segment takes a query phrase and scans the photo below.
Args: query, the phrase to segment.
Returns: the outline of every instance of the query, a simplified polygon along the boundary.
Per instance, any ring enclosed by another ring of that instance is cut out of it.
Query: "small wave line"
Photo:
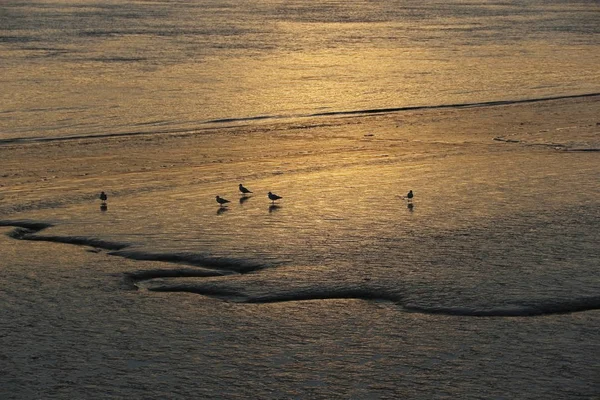
[[[570,99],[594,97],[600,96],[600,92],[589,93],[510,100],[497,100],[477,102],[410,106],[339,111],[335,111],[301,114],[279,115],[264,115],[244,117],[221,118],[196,122],[202,125],[219,125],[215,127],[198,127],[179,128],[150,131],[136,131],[116,133],[92,134],[84,134],[60,137],[21,137],[0,139],[0,145],[6,145],[26,143],[83,140],[89,140],[107,138],[146,135],[194,134],[200,131],[239,127],[236,123],[269,120],[338,116],[365,115],[424,110],[473,108],[478,107],[491,107]]]
[[[178,292],[193,293],[236,303],[257,304],[264,304],[309,301],[336,300],[359,300],[381,302],[388,302],[398,305],[403,312],[429,315],[442,315],[452,317],[488,317],[492,318],[507,317],[538,317],[542,316],[566,314],[589,311],[600,310],[600,296],[583,297],[572,299],[551,299],[532,301],[525,300],[521,302],[507,305],[483,307],[459,306],[427,306],[408,303],[401,294],[393,293],[387,293],[378,288],[354,287],[294,291],[285,293],[274,293],[263,295],[251,296],[245,293],[227,288],[220,288],[212,286],[187,284],[163,284],[158,286],[150,287],[148,291],[163,292]]]

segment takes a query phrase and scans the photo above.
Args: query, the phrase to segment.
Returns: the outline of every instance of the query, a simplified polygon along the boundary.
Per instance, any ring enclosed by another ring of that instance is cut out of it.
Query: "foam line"
[[[246,117],[232,118],[228,118],[209,120],[204,122],[205,124],[218,123],[244,122],[249,121],[255,121],[269,119],[277,119],[286,118],[283,116],[270,115],[266,115],[264,116]]]
[[[4,139],[0,139],[0,145],[5,145],[26,143],[47,142],[67,141],[91,139],[99,139],[119,137],[130,137],[146,135],[169,134],[184,134],[193,132],[193,129],[183,128],[179,129],[162,130],[152,131],[133,131],[120,133],[92,134],[84,135],[86,134],[60,137],[21,137]]]
[[[190,293],[202,295],[208,297],[215,298],[227,301],[245,303],[249,301],[246,296],[236,291],[232,290],[215,287],[198,286],[190,285],[168,285],[170,286],[149,287],[147,290],[157,292],[169,292]]]
[[[18,240],[41,241],[70,244],[94,247],[109,250],[118,250],[130,246],[126,243],[112,242],[94,238],[78,236],[41,236],[35,235],[45,229],[52,227],[53,225],[49,223],[24,220],[19,221],[0,221],[0,226],[11,226],[16,227],[13,231],[9,232],[8,236]]]
[[[148,280],[159,278],[197,277],[201,277],[224,276],[228,273],[214,270],[196,269],[164,269],[142,270],[131,272],[126,272],[125,275],[134,282]]]
[[[569,149],[565,149],[565,151],[574,152],[600,152],[600,148],[567,148]]]
[[[332,290],[326,289],[317,289],[298,292],[271,294],[251,298],[246,302],[263,304],[270,303],[277,303],[295,301],[323,300],[340,299],[350,299],[374,301],[387,301],[397,303],[402,299],[397,295],[392,295],[376,290],[365,288],[337,288]]]
[[[46,229],[53,226],[53,225],[49,223],[41,222],[26,220],[16,220],[10,221],[0,220],[0,226],[4,226],[17,227],[22,228],[28,230],[33,233]]]
[[[525,145],[530,146],[547,147],[566,152],[599,152],[600,148],[596,148],[594,147],[590,148],[580,147],[570,147],[564,144],[556,143],[527,143],[529,142],[513,139],[509,139],[502,137],[494,137],[493,140],[502,142],[507,143],[516,143]]]
[[[380,291],[366,288],[336,288],[331,290],[320,288],[296,292],[283,293],[255,296],[251,296],[245,293],[230,289],[198,284],[167,284],[158,286],[150,287],[147,290],[159,292],[183,292],[199,294],[204,296],[215,297],[228,301],[232,301],[240,303],[259,304],[278,303],[302,301],[321,300],[350,299],[373,301],[386,301],[396,303],[401,301],[400,296],[387,294]]]
[[[245,274],[265,268],[269,265],[250,261],[223,257],[215,257],[194,253],[153,253],[133,250],[129,251],[123,251],[132,245],[128,243],[108,241],[92,237],[76,236],[36,235],[41,231],[53,226],[52,224],[27,220],[5,221],[0,220],[0,226],[12,226],[17,228],[8,233],[8,236],[19,240],[44,241],[94,247],[112,251],[108,254],[134,260],[157,261],[197,266],[216,271],[212,273],[195,271],[180,270],[181,276],[216,276],[236,273]],[[167,272],[170,270],[156,270],[152,272],[146,272],[150,277],[141,279],[149,279],[161,277],[176,276],[174,272]],[[137,272],[138,276],[143,276],[144,272]]]
[[[573,299],[559,300],[549,300],[530,302],[523,302],[520,304],[514,304],[506,306],[481,309],[465,307],[429,307],[410,305],[403,305],[404,311],[428,314],[439,314],[453,316],[492,317],[526,317],[561,314],[567,314],[586,311],[600,310],[600,296],[592,296]]]
[[[362,115],[424,110],[472,108],[477,107],[488,107],[523,104],[557,100],[593,97],[600,96],[600,92],[583,94],[513,100],[505,100],[481,102],[412,106],[356,110],[323,112],[307,114],[289,115],[268,115],[249,117],[237,117],[200,121],[199,123],[204,125],[211,124],[216,124],[221,126],[211,128],[201,127],[178,128],[150,131],[135,131],[116,133],[78,135],[59,137],[23,137],[0,139],[0,145],[6,145],[24,143],[79,140],[146,135],[177,134],[194,134],[200,130],[209,130],[235,127],[237,125],[225,125],[233,123],[292,118],[308,118],[333,116]]]
[[[184,264],[198,266],[210,269],[240,273],[247,273],[262,269],[267,266],[244,260],[226,258],[212,257],[194,253],[152,253],[140,251],[116,251],[109,254],[134,260],[157,261]]]
[[[88,246],[108,250],[118,250],[123,249],[129,246],[129,244],[125,243],[106,241],[101,239],[79,236],[39,236],[31,234],[28,234],[20,239],[35,241],[42,241],[77,245],[84,246]]]
[[[163,285],[149,288],[149,290],[159,292],[182,292],[193,293],[239,303],[262,304],[320,300],[352,299],[370,301],[385,301],[397,304],[404,312],[434,315],[442,315],[460,317],[531,317],[548,315],[567,314],[596,310],[600,310],[600,296],[595,296],[561,300],[552,299],[535,301],[529,301],[496,307],[479,308],[466,306],[422,306],[406,303],[401,295],[386,293],[378,289],[350,287],[329,289],[325,288],[254,296],[229,289],[217,288],[211,286],[187,284],[188,285]]]
[[[600,93],[587,93],[589,94],[570,95],[536,98],[529,99],[511,100],[489,101],[484,102],[462,103],[415,106],[389,108],[371,109],[344,111],[334,111],[311,114],[308,116],[324,116],[347,115],[369,114],[388,113],[393,112],[437,109],[460,108],[489,107],[507,105],[512,105],[532,103],[548,101],[566,99],[591,97],[600,96]]]

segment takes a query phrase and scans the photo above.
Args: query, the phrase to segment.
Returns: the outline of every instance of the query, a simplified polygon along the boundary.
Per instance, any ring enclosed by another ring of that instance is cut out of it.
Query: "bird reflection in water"
[[[99,197],[101,201],[100,210],[103,212],[107,211],[107,194],[103,191],[102,191],[99,196]]]
[[[276,204],[271,204],[269,207],[269,213],[271,213],[277,211],[282,207]]]
[[[229,208],[225,207],[219,207],[216,213],[218,215],[220,215],[229,210]]]
[[[244,196],[240,197],[239,202],[240,204],[244,204],[245,202],[251,198],[251,196],[243,195]]]

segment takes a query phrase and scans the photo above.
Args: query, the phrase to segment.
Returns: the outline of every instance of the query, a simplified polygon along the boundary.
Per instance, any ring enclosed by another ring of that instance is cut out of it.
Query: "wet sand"
[[[179,293],[175,299],[171,294],[136,290],[130,276],[131,271],[174,270],[177,264],[115,257],[101,247],[19,240],[6,236],[14,227],[0,227],[2,289],[0,293],[0,397],[8,399],[45,398],[189,398],[190,394],[202,398],[371,398],[375,393],[383,398],[445,396],[469,398],[469,393],[489,393],[491,397],[593,398],[597,383],[598,311],[577,312],[513,324],[511,319],[485,319],[486,329],[472,336],[466,333],[477,328],[446,315],[411,314],[394,323],[397,314],[385,306],[355,303],[353,313],[336,337],[319,324],[332,314],[345,315],[347,301],[308,308],[300,303],[274,304],[270,313],[262,313],[258,304],[243,307],[208,296],[200,304],[196,294]],[[142,135],[5,144],[0,147],[3,168],[0,192],[0,221],[50,219],[66,226],[56,229],[72,229],[61,210],[70,207],[98,207],[100,189],[109,192],[109,207],[119,208],[120,198],[167,196],[159,201],[168,206],[172,192],[182,195],[200,187],[207,198],[197,200],[215,210],[213,190],[223,190],[222,182],[291,180],[332,170],[351,179],[374,169],[401,166],[402,188],[420,186],[420,194],[430,194],[432,207],[451,209],[468,199],[448,196],[450,189],[439,189],[444,181],[451,186],[469,181],[474,171],[459,165],[487,168],[486,177],[523,171],[541,187],[581,177],[597,182],[600,120],[600,96],[523,104],[311,118],[282,122],[266,122],[183,133]],[[404,347],[413,348],[425,363],[417,374],[403,369],[402,352],[389,356],[389,344],[372,342],[367,332],[380,328],[381,321],[392,324]],[[585,182],[572,182],[577,189],[587,184],[588,190],[571,193],[570,189],[556,186],[556,197],[545,200],[554,205],[575,197],[575,204],[594,206],[598,193]],[[496,382],[487,375],[489,360],[520,373],[547,370],[531,380]],[[452,344],[439,348],[448,333],[469,336],[470,349]],[[517,187],[513,193],[500,193],[499,208],[522,208],[513,198],[519,195]],[[427,323],[435,320],[451,328],[433,333]],[[316,270],[307,280],[325,279],[328,271]],[[476,208],[483,219],[501,211]],[[320,357],[303,356],[305,348],[318,349]],[[244,289],[252,276],[230,283]],[[297,331],[298,326],[310,327],[319,337]],[[551,324],[571,327],[565,331],[545,330]],[[506,173],[500,169],[504,162],[516,163]],[[367,193],[375,199],[383,193],[375,188]],[[527,395],[528,386],[537,380],[532,396]],[[539,200],[538,196],[523,198],[523,204]],[[445,150],[440,160],[431,147]],[[570,354],[584,354],[584,359],[570,359]],[[441,168],[431,171],[432,157]],[[294,275],[283,270],[278,280]],[[401,193],[382,192],[392,199]],[[364,384],[352,386],[352,376]],[[520,343],[512,349],[503,346],[507,343]],[[263,353],[255,354],[257,341]],[[325,378],[315,384],[315,374]],[[362,362],[370,368],[353,367]]]
[[[539,151],[597,151],[600,147],[598,136],[598,115],[600,96],[522,104],[466,108],[421,110],[368,115],[309,118],[281,123],[274,122],[216,128],[172,134],[153,134],[26,143],[6,144],[0,147],[3,169],[0,193],[2,200],[0,212],[6,215],[21,209],[58,206],[95,197],[103,189],[110,190],[113,196],[161,186],[173,182],[177,184],[206,184],[237,177],[248,179],[275,173],[282,160],[302,166],[318,165],[324,167],[346,163],[364,162],[383,157],[398,159],[407,154],[421,154],[427,159],[428,144],[442,143],[450,147],[454,144],[469,144],[478,152],[516,152],[539,145]],[[364,150],[361,160],[352,160],[352,154]]]

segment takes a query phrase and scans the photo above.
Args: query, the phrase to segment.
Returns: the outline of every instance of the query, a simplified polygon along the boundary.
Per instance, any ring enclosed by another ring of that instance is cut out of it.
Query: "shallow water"
[[[3,332],[3,338],[6,393],[21,399],[45,393],[51,398],[117,398],[128,395],[152,398],[307,398],[490,398],[592,398],[597,395],[598,259],[598,167],[596,150],[594,113],[576,112],[577,107],[595,109],[598,100],[585,98],[533,104],[355,117],[319,118],[310,123],[261,125],[201,135],[131,137],[5,145],[6,167],[43,153],[50,157],[11,173],[6,182],[17,192],[3,190],[6,236],[2,240],[4,284]],[[48,177],[45,166],[55,154],[70,154],[71,162]],[[96,190],[98,184],[109,191],[107,210],[101,210]],[[553,110],[556,120],[533,122],[528,116]],[[511,141],[495,140],[485,126],[508,133]],[[240,181],[256,193],[244,199],[236,190]],[[265,195],[268,190],[283,196],[274,207]],[[216,193],[232,201],[223,209],[213,200]],[[409,187],[416,192],[411,206],[403,197]],[[104,168],[102,173],[80,174],[86,169]],[[577,122],[576,135],[564,131]],[[97,159],[98,150],[111,154]]]
[[[343,399],[449,398],[484,399],[592,399],[599,396],[599,244],[598,95],[577,95],[599,92],[597,2],[306,2],[50,2],[9,1],[0,10],[1,103],[0,114],[0,272],[0,397],[8,399],[186,398]],[[237,191],[242,182],[255,193],[244,198]],[[101,189],[110,195],[105,210],[97,197]],[[274,205],[266,197],[268,190],[284,197]],[[227,207],[218,207],[216,194],[231,200]],[[411,188],[416,195],[410,204],[404,197]]]
[[[508,153],[494,149],[483,155],[472,154],[488,146],[478,144],[446,145],[429,144],[432,154],[416,161],[412,152],[388,148],[383,137],[378,144],[368,141],[372,151],[388,151],[350,165],[331,161],[335,157],[348,157],[347,153],[328,154],[321,166],[313,155],[304,167],[295,155],[278,157],[281,166],[294,165],[273,175],[245,183],[257,193],[246,197],[237,194],[237,179],[224,179],[208,185],[181,184],[176,187],[121,196],[110,202],[106,213],[91,209],[88,203],[53,209],[50,218],[47,209],[24,215],[57,224],[36,236],[58,241],[101,239],[107,243],[98,245],[124,257],[189,263],[225,271],[246,272],[267,268],[259,273],[268,278],[284,265],[286,274],[296,274],[297,285],[305,290],[305,270],[320,271],[316,282],[308,282],[315,296],[336,296],[336,290],[347,291],[358,285],[366,297],[402,299],[411,298],[438,308],[502,309],[506,304],[544,300],[552,302],[597,295],[597,214],[596,203],[597,175],[596,154],[567,155],[535,151]],[[261,280],[243,289],[258,296],[271,296],[273,287],[261,288]],[[218,207],[211,193],[220,193],[233,201],[226,207]],[[413,202],[401,198],[409,188],[419,185]],[[264,193],[271,190],[284,197],[273,205]],[[293,299],[296,286],[287,286],[281,290]],[[564,170],[565,159],[572,159],[579,167]],[[243,166],[230,159],[226,168],[241,170]],[[578,193],[578,207],[569,206],[573,192]],[[340,279],[349,284],[333,291],[328,282],[338,285]],[[351,149],[350,153],[360,159],[361,150]]]

